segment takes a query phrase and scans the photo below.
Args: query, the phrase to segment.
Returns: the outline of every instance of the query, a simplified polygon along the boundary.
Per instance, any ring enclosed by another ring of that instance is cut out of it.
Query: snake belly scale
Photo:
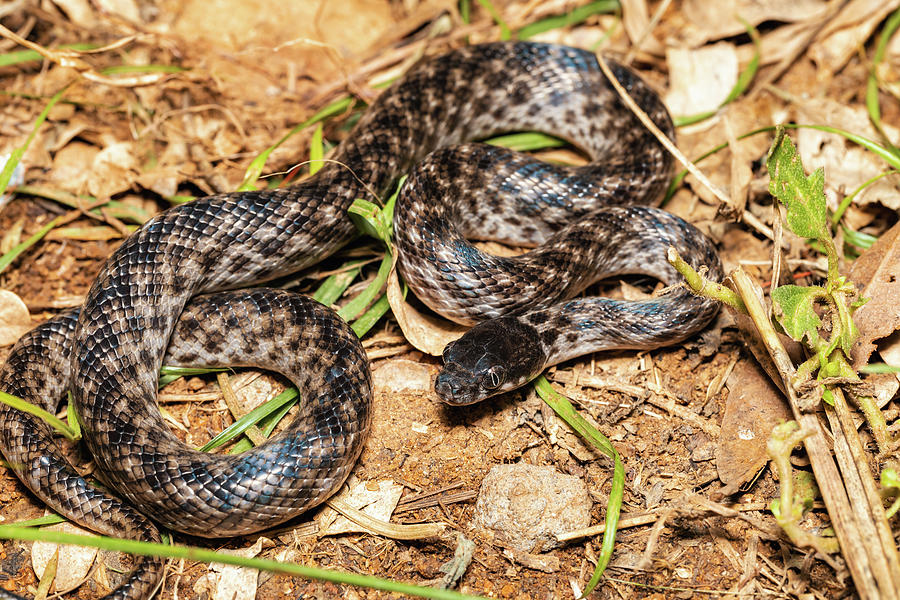
[[[421,299],[449,318],[466,323],[496,317],[506,349],[484,350],[480,344],[496,342],[497,332],[475,333],[476,345],[444,359],[454,374],[479,377],[480,387],[495,392],[534,375],[510,363],[503,377],[478,361],[507,351],[526,356],[529,370],[568,357],[579,342],[592,349],[609,322],[595,317],[589,299],[569,300],[597,277],[596,259],[607,275],[635,269],[660,276],[667,267],[651,256],[671,242],[696,265],[719,266],[709,242],[690,225],[657,209],[626,205],[652,203],[669,176],[670,159],[617,99],[590,52],[560,46],[518,42],[471,46],[419,64],[379,97],[317,175],[286,189],[214,195],[160,213],[127,239],[105,264],[81,309],[54,318],[20,339],[0,373],[0,388],[51,409],[68,388],[98,475],[117,497],[93,488],[66,461],[44,423],[0,404],[0,449],[15,472],[30,489],[60,513],[100,532],[158,541],[158,526],[207,537],[238,535],[271,527],[326,499],[344,482],[360,452],[370,424],[371,380],[365,355],[353,332],[331,310],[303,297],[276,290],[222,291],[265,282],[314,264],[349,242],[356,233],[345,212],[356,198],[384,195],[391,183],[434,150],[514,130],[537,130],[564,137],[584,150],[595,162],[576,170],[557,169],[506,151],[471,145],[442,150],[417,167],[402,193],[395,224],[401,272]],[[255,365],[283,373],[303,390],[303,409],[286,430],[259,448],[236,456],[207,455],[186,447],[166,428],[155,401],[158,371],[164,360],[171,365]],[[634,332],[620,347],[648,347],[683,338],[704,325],[715,312],[710,304],[679,293],[640,308],[618,307],[615,328]],[[513,262],[505,272],[453,233],[530,245],[562,242],[536,255],[550,270],[533,306],[521,300],[534,285],[533,263]],[[137,558],[135,569],[110,598],[147,598],[159,586],[161,561]],[[615,74],[656,122],[671,133],[671,122],[657,96],[627,68],[615,67]],[[430,192],[463,198],[448,204],[458,226],[430,222],[429,207],[440,203]],[[435,388],[447,400],[471,398],[446,376]],[[658,317],[656,334],[630,325],[678,305],[671,319]],[[603,250],[606,235],[617,250]],[[624,255],[639,252],[639,266]],[[573,214],[581,229],[568,229]],[[419,210],[400,212],[400,203]],[[591,216],[605,206],[606,217]]]

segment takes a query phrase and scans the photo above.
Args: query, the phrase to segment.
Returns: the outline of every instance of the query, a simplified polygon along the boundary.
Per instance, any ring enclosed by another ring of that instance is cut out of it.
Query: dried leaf
[[[900,296],[900,222],[880,237],[878,241],[855,261],[849,273],[849,279],[858,285],[862,285],[861,297],[868,298],[868,302],[854,312],[853,318],[860,332],[860,336],[854,345],[851,354],[853,369],[858,369],[867,362],[875,347],[875,341],[889,336],[900,328],[900,313],[897,309],[897,300]]]
[[[622,0],[622,19],[625,30],[634,45],[643,51],[662,56],[665,48],[650,30],[650,15],[646,0]]]
[[[55,582],[55,588],[58,593],[64,593],[76,588],[85,580],[99,549],[68,545],[59,545],[47,542],[34,542],[31,554],[33,568],[38,578],[42,577],[45,569],[55,553],[59,551],[59,557]],[[86,535],[93,535],[93,533],[70,523],[66,522],[50,526],[46,529],[67,533]]]
[[[723,38],[744,33],[745,28],[740,19],[754,25],[767,21],[794,22],[813,21],[824,15],[827,9],[827,3],[822,0],[798,0],[790,2],[784,2],[780,0],[725,0],[714,2],[703,0],[688,0],[684,3],[683,14],[687,19],[704,37],[693,40],[699,44],[706,40]]]
[[[723,42],[693,50],[685,48],[669,48],[666,52],[666,60],[669,72],[670,89],[665,98],[666,104],[673,115],[690,115],[715,110],[724,102],[737,81],[739,69],[737,55],[734,44]]]
[[[857,54],[870,37],[875,29],[891,11],[900,5],[900,0],[852,0],[844,5],[839,14],[827,23],[808,50],[808,54],[820,70],[833,73],[845,66],[848,60]]]
[[[380,521],[389,522],[402,493],[403,486],[390,480],[382,481],[350,481],[346,487],[334,498],[347,504]],[[335,535],[350,532],[365,532],[364,528],[343,516],[330,507],[325,507],[316,517],[319,527],[320,535]]]
[[[791,412],[779,390],[761,368],[753,360],[741,360],[735,366],[727,381],[728,395],[716,452],[716,460],[719,477],[730,489],[735,490],[745,483],[753,479],[768,460],[766,444],[772,429],[776,425],[791,418]]]
[[[887,166],[879,157],[840,136],[811,129],[799,129],[796,134],[797,147],[804,165],[810,170],[825,168],[825,192],[830,207],[835,208],[844,195],[855,189],[863,182],[884,172]],[[831,99],[823,98],[809,100],[800,105],[796,117],[797,122],[827,125],[849,131],[873,139],[878,139],[878,134],[873,128],[865,108],[860,105],[851,107]],[[876,202],[893,210],[900,210],[900,176],[890,175],[867,187],[855,198],[854,202],[860,205]],[[896,143],[900,140],[900,130],[884,122],[885,133]]]
[[[128,190],[137,177],[137,163],[134,144],[130,142],[116,142],[104,148],[94,158],[87,183],[89,192],[94,196],[100,198],[107,198],[115,194]]]
[[[57,5],[69,18],[73,24],[88,30],[96,26],[96,16],[88,0],[53,0],[53,3]]]
[[[68,144],[57,152],[53,158],[52,169],[48,171],[50,181],[60,188],[76,194],[84,192],[87,182],[91,175],[91,170],[99,151],[97,147],[79,141],[75,141]]]
[[[16,294],[8,290],[0,290],[0,346],[6,346],[15,343],[21,336],[32,328],[31,318],[27,306]]]
[[[217,563],[210,563],[208,577],[215,582],[215,592],[212,600],[254,600],[257,596],[258,579],[259,573],[257,569]],[[259,537],[252,546],[235,550],[227,549],[219,550],[224,553],[247,558],[252,558],[258,555],[264,547],[268,548],[274,546],[274,542],[266,537]]]

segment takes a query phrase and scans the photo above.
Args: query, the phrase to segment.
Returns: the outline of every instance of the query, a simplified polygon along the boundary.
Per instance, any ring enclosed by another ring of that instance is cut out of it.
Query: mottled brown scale
[[[609,90],[590,52],[558,46],[518,42],[467,47],[418,65],[379,97],[334,154],[332,161],[311,178],[290,188],[215,195],[158,214],[121,245],[97,277],[81,310],[52,319],[20,340],[0,373],[0,388],[53,409],[65,390],[70,389],[98,475],[119,498],[91,487],[62,457],[46,425],[27,415],[0,405],[0,450],[26,485],[60,513],[95,530],[158,541],[156,525],[201,536],[228,536],[269,528],[328,498],[351,471],[369,427],[371,384],[366,357],[352,332],[332,311],[301,297],[277,291],[215,292],[267,281],[312,265],[346,244],[356,233],[345,211],[355,199],[383,195],[396,178],[434,149],[513,130],[542,130],[573,141],[597,162],[577,173],[536,169],[524,157],[468,145],[439,153],[406,186],[409,192],[439,192],[463,198],[455,207],[461,233],[532,245],[561,236],[605,254],[588,230],[568,230],[572,209],[586,217],[596,196],[610,198],[613,205],[650,200],[665,186],[671,161]],[[155,401],[158,372],[168,349],[168,364],[250,364],[282,372],[302,389],[304,409],[284,434],[240,456],[208,455],[182,445],[163,422]],[[486,272],[483,258],[469,252],[460,264],[464,276],[485,273],[489,311],[473,317],[466,307],[444,312],[452,319],[467,320],[520,311],[521,274]],[[544,321],[528,323],[509,316],[503,349],[535,369],[556,340]],[[452,234],[450,226],[437,224],[431,230],[397,212],[398,234],[416,226],[414,242],[433,266],[454,256],[433,243]],[[153,592],[161,577],[161,561],[140,558],[135,570],[111,598],[145,598]],[[615,73],[666,130],[672,126],[657,97],[628,70],[615,66]],[[637,235],[680,222],[621,208],[602,226],[620,230],[622,222],[638,222]],[[509,190],[524,184],[540,193],[515,206],[516,233],[497,215],[507,209]],[[434,276],[416,272],[404,258],[404,273],[423,299],[430,297]],[[584,284],[593,277],[577,256],[568,260],[576,271],[555,278]],[[658,236],[650,243],[632,239],[620,245],[643,256],[657,248]],[[549,341],[544,346],[510,344],[536,333]],[[568,303],[566,320],[578,324],[584,307]],[[464,279],[454,285],[468,299],[474,291]],[[512,297],[496,296],[502,287],[514,290]],[[697,256],[708,258],[705,245]]]

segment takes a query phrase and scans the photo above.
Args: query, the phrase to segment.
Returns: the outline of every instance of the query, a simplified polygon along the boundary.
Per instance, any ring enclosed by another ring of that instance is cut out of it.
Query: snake
[[[715,315],[715,304],[678,289],[638,302],[583,296],[582,292],[598,279],[637,271],[673,284],[677,277],[663,256],[672,245],[695,267],[706,265],[714,276],[721,268],[712,242],[691,224],[653,206],[670,177],[672,159],[618,97],[590,51],[538,42],[500,42],[463,47],[418,63],[374,101],[316,174],[284,188],[218,194],[170,208],[153,217],[122,243],[101,268],[81,307],[47,321],[18,340],[0,374],[0,389],[53,411],[66,389],[102,488],[92,484],[67,461],[49,426],[33,415],[0,404],[0,449],[14,472],[32,492],[65,517],[102,533],[158,542],[161,528],[201,537],[238,536],[274,527],[324,501],[343,484],[358,458],[371,426],[372,380],[367,357],[353,330],[333,311],[300,294],[258,286],[294,273],[329,257],[358,235],[346,212],[356,198],[383,198],[402,174],[408,174],[394,212],[394,243],[401,275],[422,302],[453,321],[478,324],[444,351],[444,368],[435,381],[436,395],[449,404],[466,404],[521,386],[549,365],[604,348],[648,348],[679,341],[700,330]],[[161,365],[249,365],[280,372],[303,392],[300,411],[283,431],[259,447],[236,455],[211,455],[188,447],[169,430],[155,401]],[[559,165],[475,141],[522,130],[544,132],[570,142],[590,160],[580,167]],[[614,75],[646,113],[671,137],[674,127],[658,95],[630,69],[613,62]],[[163,560],[138,557],[124,583],[107,597],[126,600],[150,597],[160,585]],[[485,253],[472,243],[486,238],[534,249],[517,257],[503,258]]]

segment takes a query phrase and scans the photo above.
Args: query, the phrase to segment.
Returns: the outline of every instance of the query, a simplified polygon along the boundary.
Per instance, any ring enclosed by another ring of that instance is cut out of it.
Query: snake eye
[[[505,378],[505,369],[500,365],[490,367],[482,378],[481,384],[483,388],[490,390],[498,388],[503,382]]]
[[[447,344],[444,348],[442,352],[442,359],[445,364],[449,362],[449,352],[451,344]]]

